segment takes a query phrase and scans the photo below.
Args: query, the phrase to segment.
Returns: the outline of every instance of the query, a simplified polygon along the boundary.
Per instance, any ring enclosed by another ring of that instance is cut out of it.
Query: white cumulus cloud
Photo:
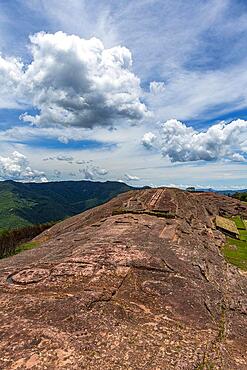
[[[38,113],[34,115],[27,112],[20,117],[23,121],[46,126],[58,124],[65,126],[71,126],[89,128],[97,126],[111,126],[123,119],[133,121],[140,120],[146,116],[147,108],[140,100],[142,92],[139,79],[132,71],[132,57],[130,52],[127,48],[120,46],[106,49],[100,39],[94,38],[87,40],[74,35],[68,35],[60,31],[54,34],[40,32],[30,37],[32,58],[31,64],[24,65],[16,59],[8,59],[0,58],[0,79],[1,85],[5,84],[9,94],[13,95],[16,100],[20,100],[37,109]],[[66,137],[61,136],[60,140],[66,142]]]
[[[56,157],[54,158],[57,159],[59,161],[72,162],[74,159],[74,157],[65,155],[59,155]]]
[[[14,108],[18,107],[18,101],[12,98],[17,95],[18,88],[22,80],[23,74],[23,65],[19,59],[13,58],[5,58],[0,55],[0,87],[1,85],[0,94],[0,108]]]
[[[185,162],[202,160],[207,161],[226,159],[233,161],[245,161],[247,152],[247,121],[241,120],[236,120],[229,123],[222,122],[214,125],[208,128],[207,131],[200,132],[191,127],[187,126],[181,122],[174,119],[172,119],[160,125],[159,135],[155,135],[150,132],[145,134],[142,140],[142,144],[148,149],[154,148],[160,150],[163,156],[167,157],[173,162]]]
[[[140,181],[140,178],[136,176],[128,174],[125,174],[125,176],[126,180],[131,181]]]
[[[55,160],[62,161],[66,162],[73,163],[74,159],[74,157],[67,155],[58,155],[54,157],[47,157],[43,158],[43,161],[51,161]]]
[[[108,174],[108,170],[105,169],[95,165],[89,161],[87,161],[86,163],[85,161],[84,167],[80,168],[79,171],[84,177],[84,179],[89,180],[93,180],[98,179],[107,175]],[[78,160],[77,164],[79,162]]]
[[[44,173],[36,170],[33,170],[30,166],[27,157],[15,150],[9,157],[0,156],[0,180],[10,180],[30,182],[47,182],[47,179]]]
[[[154,145],[157,139],[156,135],[151,132],[146,132],[148,133],[145,133],[142,139],[142,142],[143,146],[147,148],[147,149],[151,149]]]
[[[108,174],[108,170],[107,170],[104,168],[94,167],[94,171],[97,175],[102,176],[104,176]]]
[[[95,175],[93,171],[89,168],[82,168],[84,169],[80,169],[79,172],[83,174],[85,180],[93,180],[95,179]]]

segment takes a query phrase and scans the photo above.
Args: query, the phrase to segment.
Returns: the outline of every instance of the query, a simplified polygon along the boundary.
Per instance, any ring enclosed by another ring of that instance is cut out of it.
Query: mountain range
[[[33,224],[38,224],[61,220],[82,212],[85,210],[101,204],[121,193],[129,190],[133,188],[124,183],[111,181],[103,182],[81,181],[67,181],[43,183],[25,183],[10,181],[2,181],[0,184],[0,229],[6,229],[27,226]]]
[[[0,230],[17,228],[35,224],[40,224],[59,221],[71,216],[78,214],[86,210],[104,203],[121,193],[131,190],[136,189],[122,182],[112,181],[101,182],[85,181],[64,181],[44,183],[25,183],[10,181],[0,181]],[[211,189],[204,189],[200,191],[215,192],[228,195],[233,195],[235,191],[229,190],[222,191]],[[242,190],[239,192],[247,192],[247,190]]]

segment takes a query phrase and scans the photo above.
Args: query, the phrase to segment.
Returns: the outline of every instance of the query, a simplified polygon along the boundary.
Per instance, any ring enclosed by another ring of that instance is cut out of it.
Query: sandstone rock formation
[[[227,264],[220,252],[220,247],[225,241],[225,236],[216,230],[213,222],[215,215],[247,214],[247,206],[237,200],[208,193],[188,193],[175,189],[162,189],[138,190],[123,194],[104,205],[85,212],[56,225],[39,236],[40,247],[0,261],[0,369],[83,369],[106,370],[131,369],[158,370],[181,369],[247,369],[247,307],[246,302],[247,276],[236,268]]]

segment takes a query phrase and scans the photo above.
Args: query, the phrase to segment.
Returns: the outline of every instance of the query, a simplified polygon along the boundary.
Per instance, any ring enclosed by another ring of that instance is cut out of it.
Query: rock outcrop
[[[231,370],[247,368],[247,306],[246,302],[247,276],[236,268],[227,264],[220,252],[220,247],[225,241],[225,236],[215,229],[214,220],[215,215],[229,216],[239,214],[247,215],[247,206],[237,200],[211,193],[189,193],[174,189],[161,189],[134,191],[121,195],[104,205],[85,212],[56,225],[36,238],[40,247],[0,261],[0,369],[92,369],[97,370],[138,369],[155,370],[184,369],[218,369]]]

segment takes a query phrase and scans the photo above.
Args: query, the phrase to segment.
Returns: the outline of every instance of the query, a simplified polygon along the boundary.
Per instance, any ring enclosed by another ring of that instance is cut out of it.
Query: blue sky
[[[247,188],[247,120],[247,1],[233,0],[138,0],[134,1],[92,0],[0,0],[0,80],[2,88],[0,94],[0,179],[14,179],[20,181],[45,181],[69,179],[116,180],[125,181],[133,185],[159,185],[194,186],[225,188]]]

